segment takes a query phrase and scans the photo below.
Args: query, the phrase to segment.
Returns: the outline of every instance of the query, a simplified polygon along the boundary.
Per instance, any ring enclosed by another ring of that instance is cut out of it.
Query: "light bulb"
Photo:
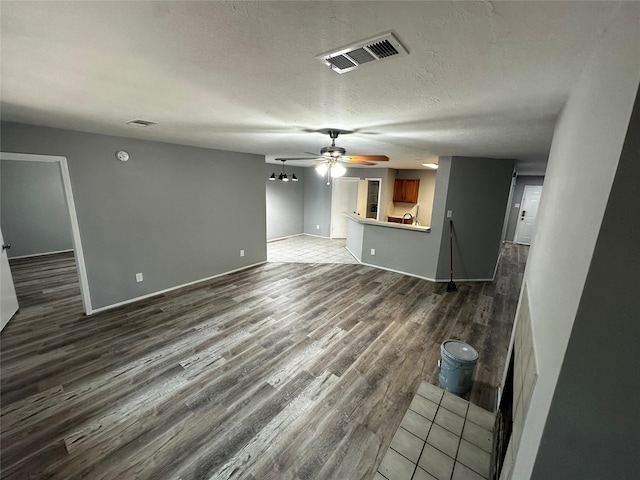
[[[319,175],[323,176],[326,174],[328,167],[327,163],[323,162],[316,166],[315,168]]]
[[[339,163],[337,163],[331,166],[331,176],[334,178],[343,176],[346,172],[346,168]]]

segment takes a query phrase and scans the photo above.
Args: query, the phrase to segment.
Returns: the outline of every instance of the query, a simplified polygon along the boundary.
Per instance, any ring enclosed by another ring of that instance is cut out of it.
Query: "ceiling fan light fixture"
[[[316,170],[319,175],[323,176],[326,174],[329,167],[329,166],[326,162],[322,162],[315,167]]]
[[[331,166],[331,177],[334,178],[343,176],[346,172],[346,168],[342,165],[340,163],[336,163]]]

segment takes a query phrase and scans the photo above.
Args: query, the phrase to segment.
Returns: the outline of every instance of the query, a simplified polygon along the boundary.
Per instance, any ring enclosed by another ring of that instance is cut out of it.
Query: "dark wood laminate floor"
[[[458,284],[459,292],[445,293],[447,286],[358,265],[268,264],[86,318],[83,314],[72,255],[64,254],[37,260],[12,261],[12,269],[22,309],[1,334],[1,479],[207,479],[371,479],[421,380],[437,384],[439,347],[444,338],[459,338],[475,346],[480,352],[474,386],[467,398],[486,409],[493,409],[496,385],[500,381],[528,247],[506,244],[495,283]]]

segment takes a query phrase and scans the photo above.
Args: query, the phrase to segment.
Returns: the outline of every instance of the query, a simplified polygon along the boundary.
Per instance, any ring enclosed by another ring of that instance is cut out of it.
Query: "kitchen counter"
[[[371,225],[390,228],[399,229],[409,230],[419,232],[430,232],[432,228],[418,225],[403,224],[390,222],[385,222],[372,219],[365,218],[359,215],[351,213],[343,213],[346,217],[356,222],[367,225]]]

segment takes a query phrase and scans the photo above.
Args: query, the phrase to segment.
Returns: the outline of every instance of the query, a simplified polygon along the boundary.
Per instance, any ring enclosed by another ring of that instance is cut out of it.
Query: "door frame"
[[[380,216],[381,206],[380,204],[382,192],[382,178],[378,177],[377,178],[369,177],[368,177],[364,179],[367,183],[367,201],[368,199],[368,191],[369,181],[377,181],[378,183],[378,188],[377,209],[376,216],[375,220],[380,220]],[[367,213],[365,210],[365,218],[367,218],[368,211]]]
[[[524,202],[526,195],[528,189],[539,188],[540,190],[540,200],[542,196],[543,185],[524,185],[522,197],[520,203],[520,207],[516,221],[516,226],[515,228],[513,242],[519,244],[526,245],[530,245],[530,243],[523,243],[518,241],[518,233],[521,223],[521,218],[523,210],[525,205]],[[536,211],[536,222],[537,220],[537,209]],[[538,206],[539,209],[539,203]]]
[[[76,266],[84,312],[88,315],[93,312],[90,299],[90,293],[83,249],[80,235],[76,209],[72,189],[69,171],[66,157],[60,156],[18,153],[0,152],[0,160],[21,161],[55,163],[59,166],[63,189],[71,225],[72,240],[76,262]]]

